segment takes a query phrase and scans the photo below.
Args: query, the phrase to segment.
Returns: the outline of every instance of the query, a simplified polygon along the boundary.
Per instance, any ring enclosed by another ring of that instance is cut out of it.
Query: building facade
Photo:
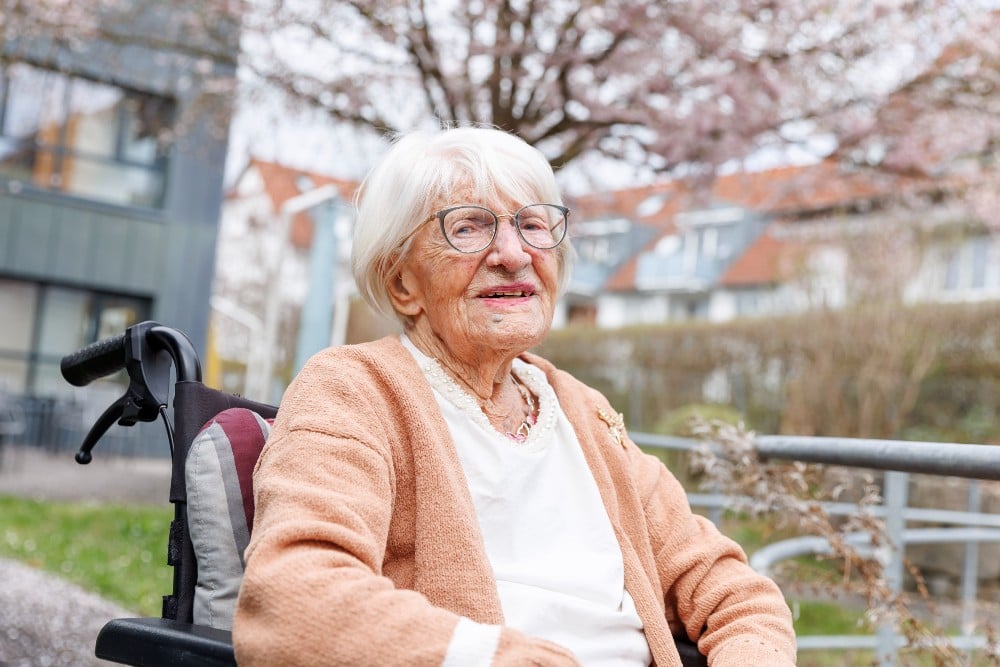
[[[556,322],[581,322],[607,328],[685,320],[727,321],[738,318],[785,315],[879,300],[909,303],[1000,300],[1000,237],[959,206],[942,202],[922,208],[900,206],[897,199],[903,192],[936,192],[944,186],[929,179],[919,180],[888,177],[881,182],[861,172],[842,172],[832,162],[719,176],[707,190],[697,194],[676,182],[592,195],[571,203],[577,221],[571,229],[580,260]]]
[[[349,319],[350,310],[361,310],[351,304],[356,290],[348,267],[354,211],[352,201],[359,183],[252,157],[228,190],[222,209],[211,320],[214,341],[208,356],[219,365],[216,384],[225,390],[276,403],[290,378],[308,355],[330,344],[347,342]]]
[[[204,351],[228,132],[228,93],[234,80],[238,31],[235,22],[213,15],[218,23],[203,31],[191,30],[201,11],[167,3],[101,3],[90,32],[76,39],[55,38],[43,31],[8,29],[0,47],[0,317],[0,388],[13,395],[58,396],[70,391],[58,372],[61,356],[85,344],[121,332],[126,326],[150,318],[185,331],[200,351]]]

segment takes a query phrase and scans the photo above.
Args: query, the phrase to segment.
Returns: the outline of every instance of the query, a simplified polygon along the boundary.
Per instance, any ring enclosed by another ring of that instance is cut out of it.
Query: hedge
[[[736,320],[728,323],[686,322],[608,330],[578,325],[552,332],[537,352],[602,391],[625,413],[630,429],[659,431],[670,412],[696,404],[719,404],[735,409],[758,432],[850,437],[895,438],[964,442],[1000,442],[1000,303],[908,305],[897,304],[815,312],[793,317]]]

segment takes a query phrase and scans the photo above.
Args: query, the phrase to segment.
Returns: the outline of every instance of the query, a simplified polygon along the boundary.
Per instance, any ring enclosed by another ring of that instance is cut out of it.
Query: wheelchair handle
[[[139,364],[148,363],[152,355],[160,351],[167,351],[176,369],[178,381],[201,381],[201,368],[196,351],[187,336],[175,329],[147,321],[130,327],[124,332],[103,340],[92,343],[62,358],[60,366],[64,379],[72,385],[82,387],[96,380],[126,368],[133,359],[138,360]]]
[[[96,380],[125,368],[125,353],[127,333],[122,333],[113,337],[90,344],[83,348],[63,357],[60,364],[61,371],[65,380],[74,386],[83,387]]]
[[[179,331],[150,320],[128,327],[124,333],[89,345],[64,357],[60,364],[63,377],[71,384],[82,387],[95,380],[123,369],[128,373],[129,384],[125,394],[111,404],[91,427],[76,455],[77,463],[86,464],[92,460],[91,451],[98,441],[114,423],[124,426],[133,426],[137,421],[150,422],[162,415],[172,443],[172,432],[163,411],[166,406],[171,378],[171,366],[175,371],[177,382],[201,382],[201,369],[196,350],[189,339]]]

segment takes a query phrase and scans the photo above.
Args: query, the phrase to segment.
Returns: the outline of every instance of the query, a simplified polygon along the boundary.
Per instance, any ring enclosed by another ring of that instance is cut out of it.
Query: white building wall
[[[597,297],[596,302],[596,323],[599,328],[617,328],[627,325],[627,295],[616,293],[614,294],[603,294]]]
[[[649,294],[645,295],[639,295],[630,300],[629,315],[629,324],[657,324],[666,321],[669,317],[670,297],[665,294]]]
[[[805,274],[802,278],[802,291],[807,301],[803,304],[793,304],[793,312],[807,308],[839,308],[844,306],[847,300],[848,286],[848,253],[842,248],[831,246],[821,246],[810,253]]]
[[[731,320],[737,317],[737,307],[736,296],[731,290],[725,289],[719,289],[713,291],[710,295],[708,309],[708,320],[714,322],[723,322]]]
[[[939,298],[938,294],[945,283],[946,265],[947,265],[944,248],[931,246],[924,254],[919,271],[912,281],[905,286],[903,297],[906,303],[912,304],[932,301]]]
[[[568,305],[565,299],[559,299],[555,305],[551,329],[561,329],[566,326],[568,318]]]

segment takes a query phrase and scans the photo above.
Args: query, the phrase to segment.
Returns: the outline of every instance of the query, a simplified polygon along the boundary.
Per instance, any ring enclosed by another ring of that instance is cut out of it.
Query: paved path
[[[0,559],[0,647],[0,665],[7,667],[84,667],[113,664],[94,657],[95,640],[101,627],[112,618],[132,615],[122,608],[72,584],[17,562]]]
[[[35,448],[19,447],[7,447],[4,452],[0,472],[0,494],[47,500],[113,502],[168,505],[170,463],[168,459],[142,459],[104,456],[98,451],[89,465],[81,465],[75,462],[72,450],[53,455]]]

